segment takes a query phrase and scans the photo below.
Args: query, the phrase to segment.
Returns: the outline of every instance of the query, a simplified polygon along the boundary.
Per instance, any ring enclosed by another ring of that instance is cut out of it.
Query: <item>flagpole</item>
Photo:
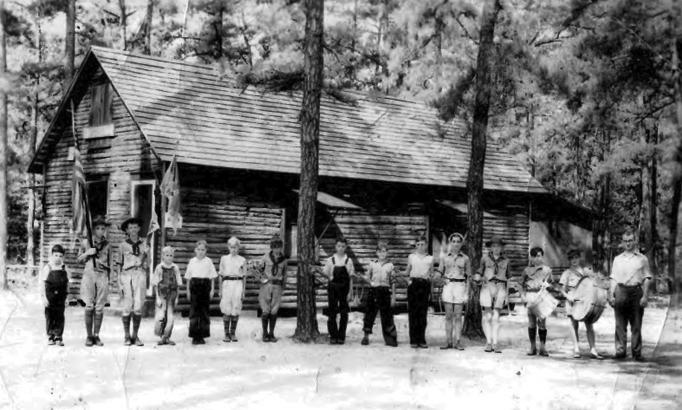
[[[159,188],[161,199],[160,221],[159,221],[161,232],[160,248],[163,249],[166,245],[166,240],[165,217],[166,213],[167,201],[166,197],[162,191],[160,183]],[[165,161],[161,161],[162,171],[162,183],[163,181],[163,177],[166,172],[167,166]]]
[[[88,244],[90,247],[94,247],[94,244],[92,238],[91,220],[90,213],[90,209],[86,186],[87,182],[81,187],[81,194],[85,204],[85,223],[86,227]],[[78,152],[80,157],[80,152],[77,133],[75,125],[75,110],[73,100],[71,98],[70,103],[72,124],[72,133],[74,141],[74,147]],[[83,171],[84,178],[85,180],[85,174]]]

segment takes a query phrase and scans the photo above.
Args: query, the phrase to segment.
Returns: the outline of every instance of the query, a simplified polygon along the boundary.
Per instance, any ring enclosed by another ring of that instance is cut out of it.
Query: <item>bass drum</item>
[[[600,287],[590,276],[584,276],[578,283],[574,291],[574,300],[571,310],[571,314],[574,320],[592,323],[596,322],[602,314],[607,304],[607,297],[608,293],[607,289]]]

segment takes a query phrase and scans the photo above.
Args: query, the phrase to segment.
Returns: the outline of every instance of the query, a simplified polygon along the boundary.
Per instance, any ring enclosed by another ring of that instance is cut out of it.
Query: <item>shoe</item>
[[[55,339],[55,341],[56,345],[60,346],[64,346],[63,340],[61,339]]]
[[[581,355],[579,351],[574,351],[573,355],[572,357],[577,359],[581,358]]]
[[[271,341],[269,335],[267,334],[263,334],[262,337],[262,342],[267,343],[269,343]]]
[[[224,335],[226,336],[222,339],[223,342],[228,343],[232,341],[232,340],[229,334],[228,335]]]
[[[393,347],[397,347],[398,345],[397,341],[390,341],[385,343],[387,347],[388,346]]]
[[[137,346],[144,346],[143,342],[138,338],[140,337],[136,337],[134,341],[134,344]]]
[[[176,345],[177,344],[173,341],[169,339],[167,339],[166,342],[166,344],[172,346]]]
[[[590,356],[595,359],[600,360],[602,360],[604,357],[599,354],[596,350],[597,349],[594,349],[590,351]]]
[[[494,351],[491,345],[492,344],[486,344],[484,351],[485,352],[492,352]]]
[[[130,337],[126,337],[124,341],[124,345],[126,346],[130,346],[132,343],[132,341]]]
[[[200,345],[206,344],[206,343],[205,339],[201,338],[200,338],[198,339],[197,340],[197,344],[202,344]],[[235,341],[234,338],[233,341]]]
[[[236,336],[237,335],[232,335],[230,336],[231,338],[231,342],[238,342],[238,340]]]
[[[541,356],[548,357],[549,355],[545,349],[544,348],[540,348],[539,351],[539,355]]]
[[[645,362],[646,360],[640,353],[639,355],[635,355],[633,356],[633,360],[639,362]]]
[[[338,344],[338,340],[334,338],[331,338],[329,343],[332,345],[334,345]]]
[[[492,346],[494,353],[502,353],[502,350],[498,347],[500,346],[494,345]]]
[[[198,345],[199,343],[199,339],[195,338],[193,338],[191,343],[193,344],[191,345]]]
[[[87,337],[86,336],[85,346],[90,347],[94,345],[93,337],[89,337],[91,336]]]
[[[161,346],[162,345],[166,345],[167,343],[165,339],[163,338],[157,342],[157,345]]]
[[[100,336],[93,336],[93,341],[96,346],[103,346],[103,344],[99,337]]]
[[[55,345],[56,343],[54,339],[53,338],[49,338],[48,341],[48,345]]]
[[[276,343],[278,340],[279,339],[275,337],[273,333],[270,333],[269,336],[269,341],[273,343]]]
[[[344,345],[345,344],[345,340],[339,339],[337,339],[336,344],[340,345]]]
[[[617,360],[621,360],[626,358],[626,353],[616,353],[613,357],[613,359]]]
[[[369,338],[367,334],[365,334],[361,341],[361,345],[369,345]]]
[[[440,349],[442,350],[453,349],[454,347],[452,343],[448,343],[444,346],[441,346]]]
[[[411,348],[418,348],[418,345],[416,344],[411,344],[411,346],[410,344]]]
[[[417,345],[419,347],[417,348],[426,349],[429,348],[427,347],[429,346],[423,343],[422,343]]]
[[[535,348],[531,348],[526,354],[529,356],[533,356],[537,355],[537,349]]]
[[[466,350],[465,349],[462,345],[460,341],[457,341],[454,346],[454,349],[462,351],[462,350]]]

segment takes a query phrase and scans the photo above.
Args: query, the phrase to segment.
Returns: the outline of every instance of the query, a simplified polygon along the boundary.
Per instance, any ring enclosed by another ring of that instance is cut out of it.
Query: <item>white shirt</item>
[[[232,254],[228,254],[221,257],[219,268],[219,275],[223,277],[241,277],[245,276],[246,269],[245,268],[246,259],[240,255],[233,256]]]
[[[327,261],[324,266],[324,273],[330,278],[333,274],[333,268],[336,266],[345,266],[347,271],[348,275],[354,275],[354,265],[350,257],[346,255],[340,257],[336,254],[331,257],[327,259]]]
[[[630,286],[641,285],[645,279],[650,279],[652,278],[647,257],[639,252],[629,252],[625,251],[614,258],[613,264],[610,277],[618,284]]]
[[[413,253],[408,256],[408,262],[411,267],[410,275],[409,273],[410,278],[416,278],[429,279],[429,273],[433,266],[433,256],[429,255],[420,255],[416,253]]]
[[[217,274],[214,265],[209,257],[204,257],[201,259],[196,258],[198,257],[193,257],[189,262],[186,269],[185,275],[185,279],[189,281],[190,279],[195,278],[202,278],[213,279],[217,277]]]
[[[382,263],[376,260],[370,262],[368,271],[366,276],[370,283],[372,287],[381,286],[390,286],[390,278],[392,273],[394,269],[394,265],[390,262],[385,261]]]

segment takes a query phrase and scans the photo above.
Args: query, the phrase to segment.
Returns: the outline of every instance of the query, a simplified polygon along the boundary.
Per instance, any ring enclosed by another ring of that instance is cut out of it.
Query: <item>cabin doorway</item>
[[[147,277],[147,296],[151,296],[152,293],[150,279],[155,263],[155,233],[148,237],[152,216],[155,215],[154,208],[156,203],[155,194],[156,180],[131,181],[131,203],[130,216],[140,218],[142,222],[140,233],[140,238],[148,238],[150,249]]]

